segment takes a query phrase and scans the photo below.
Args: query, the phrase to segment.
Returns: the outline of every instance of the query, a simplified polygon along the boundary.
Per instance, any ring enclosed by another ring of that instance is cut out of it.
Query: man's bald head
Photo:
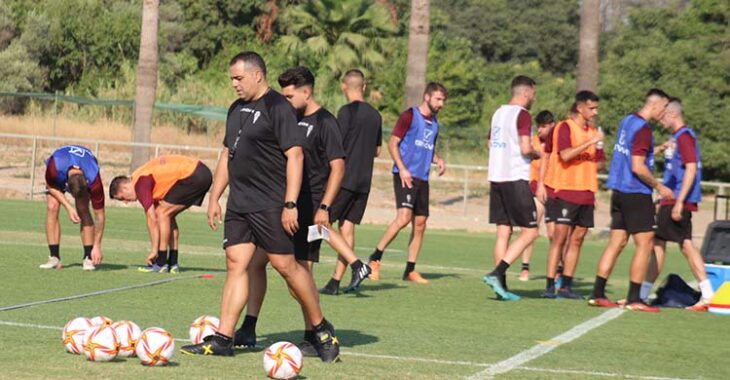
[[[684,115],[683,114],[683,106],[681,100],[681,99],[674,97],[675,98],[670,98],[669,102],[667,105],[666,110],[665,112],[680,116]]]
[[[358,69],[352,69],[347,71],[343,77],[342,82],[348,90],[358,90],[363,91],[365,82],[364,80],[364,76],[363,72]]]

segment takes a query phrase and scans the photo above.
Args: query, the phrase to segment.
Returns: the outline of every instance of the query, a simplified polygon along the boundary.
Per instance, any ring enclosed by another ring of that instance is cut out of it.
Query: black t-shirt
[[[303,146],[305,159],[303,180],[301,193],[311,194],[315,197],[321,197],[325,189],[330,172],[329,162],[336,159],[345,158],[345,153],[342,144],[342,139],[337,121],[333,115],[323,107],[310,115],[303,117],[298,124],[305,136],[305,142]]]
[[[378,111],[367,103],[359,101],[354,101],[340,108],[337,117],[343,139],[343,145],[347,156],[345,176],[341,187],[354,192],[369,193],[371,185],[374,159],[377,147],[381,146],[382,136],[382,118]]]
[[[286,188],[286,157],[283,153],[292,147],[303,145],[303,135],[297,125],[297,117],[295,111],[284,96],[273,90],[269,90],[264,96],[255,101],[236,100],[229,109],[223,145],[229,149],[229,153],[234,152],[233,158],[229,157],[228,164],[229,185],[230,189],[227,208],[240,213],[248,213],[283,207]],[[237,146],[234,145],[240,129],[240,137]]]

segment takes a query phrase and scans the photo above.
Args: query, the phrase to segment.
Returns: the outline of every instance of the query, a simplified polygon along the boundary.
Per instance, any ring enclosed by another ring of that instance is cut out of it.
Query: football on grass
[[[87,358],[91,361],[111,361],[117,357],[119,344],[118,339],[114,330],[110,325],[100,325],[89,330],[84,340],[84,351]]]
[[[213,334],[217,331],[220,322],[218,318],[212,316],[204,315],[197,318],[191,325],[189,331],[189,337],[193,344],[198,344],[203,342],[203,338]]]
[[[173,337],[170,333],[163,329],[158,327],[152,327],[143,331],[136,345],[136,353],[143,365],[152,366],[163,366],[168,364],[174,355],[175,345]]]
[[[65,326],[62,335],[64,345],[67,351],[74,354],[82,354],[84,350],[83,346],[84,342],[84,337],[89,329],[93,326],[91,322],[87,317],[78,317],[68,322]]]
[[[273,344],[266,349],[263,358],[263,365],[266,372],[267,376],[273,379],[291,379],[296,378],[302,367],[302,354],[296,345],[286,341],[282,341]]]

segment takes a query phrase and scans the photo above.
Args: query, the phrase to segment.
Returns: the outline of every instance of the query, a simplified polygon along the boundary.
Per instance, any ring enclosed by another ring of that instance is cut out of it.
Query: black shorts
[[[594,205],[583,205],[577,204],[561,199],[555,199],[554,204],[550,211],[551,212],[550,219],[557,224],[561,224],[573,226],[579,226],[588,228],[592,228],[594,225]]]
[[[650,194],[632,193],[623,193],[614,189],[611,198],[610,208],[611,212],[611,229],[625,230],[630,234],[653,231],[656,227],[655,218],[655,207]]]
[[[429,182],[413,178],[411,188],[403,187],[401,183],[400,175],[398,173],[394,173],[393,180],[396,203],[396,208],[407,208],[412,209],[414,215],[421,216],[429,216]]]
[[[684,208],[683,208],[680,221],[673,220],[671,216],[673,207],[673,205],[661,205],[657,215],[657,227],[655,237],[659,240],[676,242],[682,244],[684,240],[692,240],[692,213]]]
[[[330,209],[330,221],[333,222],[337,221],[341,223],[348,220],[354,224],[360,224],[365,211],[369,195],[369,193],[361,193],[341,188]]]
[[[553,223],[556,221],[550,217],[553,215],[557,212],[556,210],[559,206],[556,198],[554,198],[548,197],[545,203],[545,209],[544,222],[547,223]]]
[[[294,236],[294,251],[296,259],[303,261],[319,262],[320,250],[322,240],[318,240],[311,242],[307,241],[309,226],[313,225],[314,217],[316,210],[318,210],[320,203],[321,195],[317,196],[313,196],[310,194],[300,194],[299,198],[297,202],[298,220],[299,228]]]
[[[223,247],[226,248],[234,245],[246,243],[252,243],[269,253],[278,254],[294,254],[294,246],[293,237],[289,236],[283,228],[281,221],[282,208],[275,208],[256,212],[246,213],[235,212],[229,209],[226,211],[224,223],[224,234]]]
[[[537,212],[534,198],[530,189],[528,181],[522,180],[517,181],[503,182],[490,182],[489,221],[494,224],[503,225],[517,226],[529,228],[535,228],[538,226],[537,219]]]
[[[163,199],[166,202],[176,205],[193,206],[193,205],[200,206],[202,203],[212,183],[212,175],[210,169],[200,161],[191,175],[183,179],[179,180],[172,186]]]

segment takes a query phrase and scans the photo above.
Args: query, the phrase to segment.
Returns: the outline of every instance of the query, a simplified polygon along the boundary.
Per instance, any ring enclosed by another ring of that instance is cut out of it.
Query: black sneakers
[[[326,363],[331,363],[337,361],[339,356],[339,343],[337,338],[335,335],[335,331],[334,326],[324,319],[323,322],[315,332],[316,341],[315,348],[321,360]]]
[[[236,348],[247,347],[256,347],[256,337],[255,330],[248,329],[243,327],[243,326],[236,331],[234,337],[234,345]]]
[[[193,345],[188,345],[181,347],[181,352],[185,354],[196,355],[234,356],[233,345],[233,341],[214,334],[204,338],[202,343]]]
[[[325,295],[339,295],[339,285],[333,283],[333,280],[330,280],[323,288],[319,289],[319,293]]]
[[[346,293],[352,292],[358,289],[362,282],[367,278],[368,278],[372,271],[370,267],[366,264],[362,264],[358,270],[353,269],[351,282],[344,290],[343,292]]]
[[[304,357],[318,357],[319,355],[315,347],[315,344],[305,339],[297,345],[297,346],[301,352]]]

